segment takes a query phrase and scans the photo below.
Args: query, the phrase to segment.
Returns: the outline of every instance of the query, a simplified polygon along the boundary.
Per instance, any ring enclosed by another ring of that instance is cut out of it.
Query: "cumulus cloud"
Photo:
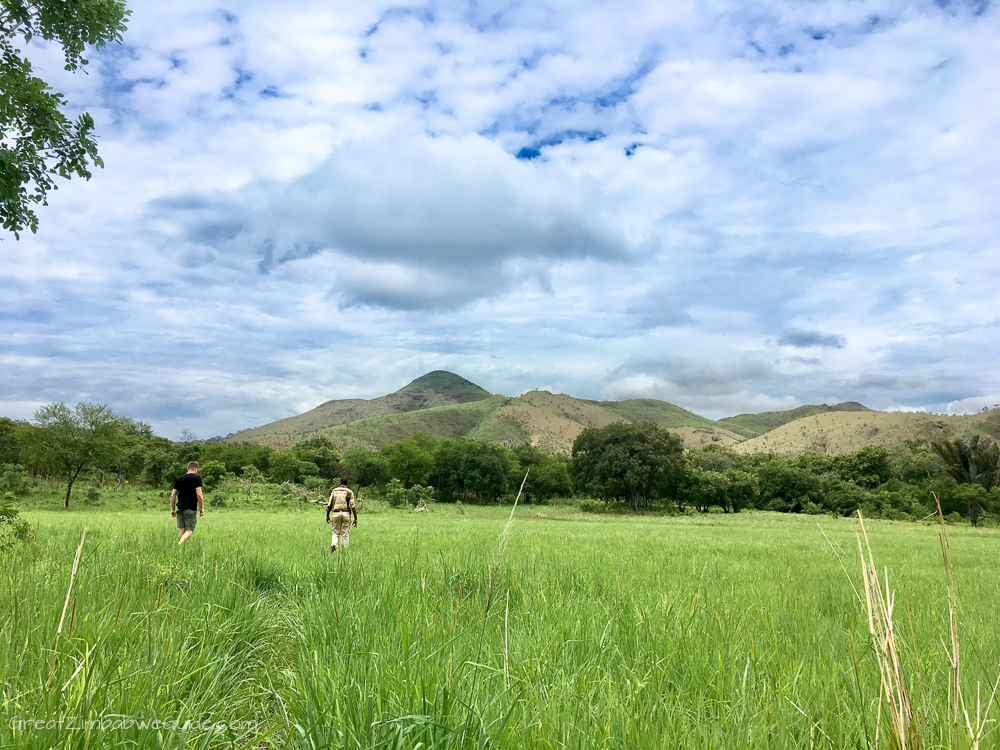
[[[953,401],[948,403],[946,411],[950,414],[966,414],[973,413],[1000,408],[1000,392],[992,394],[970,397]]]
[[[757,356],[747,356],[736,359],[716,362],[675,357],[659,359],[630,359],[608,374],[603,397],[611,399],[646,397],[669,401],[706,415],[719,416],[737,411],[744,405],[750,410],[758,411],[794,408],[800,403],[791,395],[774,396],[764,391],[774,392],[777,381],[784,379],[773,364]]]
[[[4,408],[17,417],[50,400],[110,402],[166,432],[223,433],[303,410],[330,398],[381,395],[432,368],[455,369],[492,390],[516,394],[541,382],[582,397],[655,395],[713,415],[853,399],[877,408],[966,409],[1000,387],[996,349],[998,158],[1000,90],[993,63],[1000,51],[998,9],[976,2],[793,3],[783,0],[743,6],[712,2],[638,3],[625,15],[615,5],[573,2],[405,5],[181,2],[135,7],[124,45],[95,52],[89,76],[62,73],[57,49],[36,40],[30,52],[75,109],[95,115],[106,167],[89,182],[66,183],[42,210],[40,234],[7,244],[0,265]]]

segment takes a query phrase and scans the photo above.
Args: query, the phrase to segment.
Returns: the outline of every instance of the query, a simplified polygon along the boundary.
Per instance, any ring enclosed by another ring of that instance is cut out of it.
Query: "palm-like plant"
[[[1000,445],[987,436],[974,435],[951,441],[930,442],[932,449],[946,463],[946,472],[960,484],[977,484],[988,490],[998,481],[998,462],[1000,462]]]

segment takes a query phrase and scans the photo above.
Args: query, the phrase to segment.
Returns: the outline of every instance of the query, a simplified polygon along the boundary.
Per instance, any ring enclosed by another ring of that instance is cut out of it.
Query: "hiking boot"
[[[331,545],[330,550],[331,553],[333,553],[337,551],[337,546],[335,545]]]

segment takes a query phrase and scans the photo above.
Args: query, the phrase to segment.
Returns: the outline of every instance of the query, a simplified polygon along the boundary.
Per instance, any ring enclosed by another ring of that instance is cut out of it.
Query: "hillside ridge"
[[[853,451],[864,445],[904,446],[907,441],[958,437],[973,428],[1000,438],[1000,410],[961,417],[877,412],[854,400],[836,404],[805,405],[789,410],[737,415],[714,421],[667,402],[645,398],[605,401],[581,399],[565,394],[533,389],[517,397],[493,395],[472,381],[445,370],[435,370],[417,378],[392,394],[372,399],[342,399],[328,401],[304,413],[237,433],[229,441],[252,440],[283,449],[314,435],[327,435],[341,450],[357,445],[375,449],[420,432],[442,437],[466,437],[483,442],[512,446],[528,443],[552,452],[569,453],[576,437],[587,427],[599,428],[617,422],[650,421],[680,436],[690,450],[713,444],[733,447],[741,453],[772,452],[793,455],[811,451],[834,454]]]

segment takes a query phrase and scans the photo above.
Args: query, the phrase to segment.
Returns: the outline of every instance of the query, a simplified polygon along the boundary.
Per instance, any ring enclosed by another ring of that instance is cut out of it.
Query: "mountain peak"
[[[396,393],[402,393],[418,389],[425,389],[452,399],[458,403],[466,403],[483,400],[492,396],[489,392],[472,382],[452,372],[441,370],[436,370],[419,377]]]

